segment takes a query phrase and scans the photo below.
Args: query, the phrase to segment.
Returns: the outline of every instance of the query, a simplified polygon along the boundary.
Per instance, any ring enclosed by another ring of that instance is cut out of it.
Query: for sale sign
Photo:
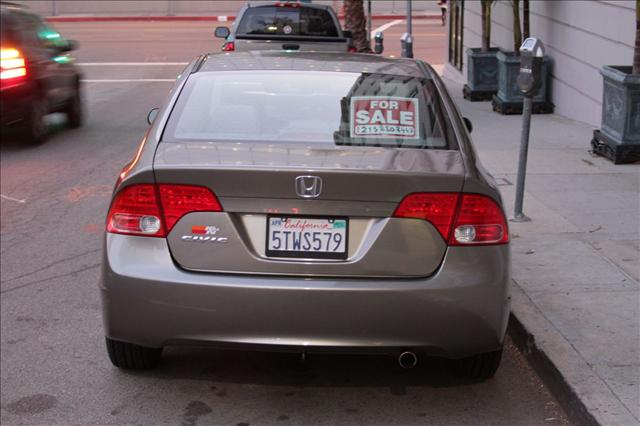
[[[351,97],[350,129],[351,137],[419,139],[418,123],[418,100],[415,98],[372,96],[366,97]]]

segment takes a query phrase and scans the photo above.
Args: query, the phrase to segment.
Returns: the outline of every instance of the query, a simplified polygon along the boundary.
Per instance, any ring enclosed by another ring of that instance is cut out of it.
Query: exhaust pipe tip
[[[405,369],[409,369],[414,368],[417,364],[418,359],[416,354],[414,352],[406,351],[401,353],[398,357],[398,362],[401,368]]]

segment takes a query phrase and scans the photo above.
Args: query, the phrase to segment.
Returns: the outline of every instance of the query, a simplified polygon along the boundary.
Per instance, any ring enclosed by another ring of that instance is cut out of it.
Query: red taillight
[[[476,194],[438,193],[414,193],[406,196],[401,202],[394,213],[393,217],[416,218],[426,220],[433,224],[444,239],[450,245],[504,244],[509,241],[507,224],[501,209],[494,200],[487,196]]]
[[[222,211],[220,204],[213,193],[205,187],[182,185],[171,185],[135,184],[118,191],[112,203],[107,218],[107,232],[123,234],[158,237],[165,237],[179,219],[186,214],[195,211]]]
[[[300,7],[300,3],[292,1],[285,1],[283,2],[276,2],[275,5],[277,7],[288,7],[295,8]]]
[[[233,41],[227,41],[229,42],[225,42],[222,46],[222,51],[228,52],[231,51],[235,51],[235,45]]]
[[[107,218],[107,232],[115,233],[161,237],[166,236],[165,228],[163,224],[156,187],[152,184],[135,184],[127,187],[119,191],[112,203]]]
[[[23,81],[27,74],[25,59],[19,50],[12,48],[2,48],[0,51],[0,81],[3,87]]]
[[[165,223],[169,232],[178,220],[187,213],[201,211],[217,212],[222,211],[222,207],[213,193],[208,188],[196,186],[160,184],[159,187],[161,203],[164,215]]]
[[[473,194],[463,194],[456,219],[454,227],[449,240],[449,245],[505,244],[509,242],[508,227],[501,207],[491,198],[485,195]]]
[[[433,224],[438,230],[446,241],[455,215],[458,198],[458,194],[454,193],[414,193],[406,196],[401,202],[394,213],[394,217],[415,218],[426,220]]]

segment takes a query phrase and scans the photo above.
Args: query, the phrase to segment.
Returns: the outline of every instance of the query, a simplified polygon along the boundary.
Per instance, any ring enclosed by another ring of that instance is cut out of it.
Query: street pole
[[[521,141],[517,176],[516,193],[514,211],[514,215],[511,221],[516,222],[527,222],[532,220],[523,213],[523,202],[525,182],[527,162],[530,127],[533,98],[531,95],[525,95],[523,103],[523,122],[521,136]]]
[[[413,48],[412,25],[412,0],[407,0],[406,5],[406,32],[402,35],[401,40],[401,56],[407,58],[413,58]]]
[[[407,22],[407,32],[411,37],[412,33],[412,0],[407,0],[406,12]]]

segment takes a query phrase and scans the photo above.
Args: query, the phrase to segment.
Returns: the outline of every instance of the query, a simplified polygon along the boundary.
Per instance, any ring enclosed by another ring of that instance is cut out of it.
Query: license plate
[[[347,259],[348,220],[344,218],[326,217],[322,218],[312,217],[267,216],[267,225],[266,255],[272,257],[324,258],[329,259]]]

